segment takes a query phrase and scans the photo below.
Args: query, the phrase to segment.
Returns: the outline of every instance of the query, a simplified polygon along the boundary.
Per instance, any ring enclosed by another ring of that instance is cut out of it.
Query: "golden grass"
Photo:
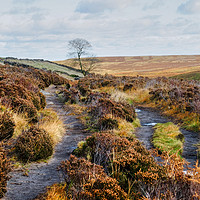
[[[136,103],[148,103],[149,101],[150,96],[149,91],[148,89],[138,89],[136,90],[131,90],[126,92],[126,93],[129,97],[129,101],[130,100]]]
[[[60,184],[56,184],[52,185],[52,186],[48,188],[47,192],[43,195],[35,199],[36,200],[68,200],[68,198],[66,196],[66,185]]]
[[[20,113],[15,113],[14,112],[13,117],[15,124],[15,128],[13,136],[15,138],[19,136],[20,134],[21,136],[22,131],[27,129],[28,127],[28,120],[24,114]]]
[[[115,134],[119,136],[128,137],[135,137],[134,133],[135,133],[136,128],[141,126],[140,123],[139,119],[137,117],[132,123],[120,118],[117,118],[117,120],[119,124],[118,129],[114,129],[113,132]]]
[[[126,103],[130,97],[129,95],[124,92],[120,91],[115,89],[116,90],[111,91],[111,97],[114,101],[119,102]]]
[[[55,146],[58,142],[60,142],[65,132],[65,127],[61,119],[59,119],[56,112],[50,109],[44,109],[44,110],[40,112],[42,112],[43,116],[39,123],[39,128],[43,129],[50,135],[53,140]]]
[[[101,92],[105,92],[109,94],[110,94],[112,99],[117,102],[128,103],[144,103],[148,103],[150,102],[149,98],[150,98],[149,90],[147,89],[143,89],[129,90],[125,92],[122,91],[113,87],[103,87],[96,90],[97,91]]]
[[[123,57],[99,57],[100,63],[99,61],[94,71],[94,72],[100,74],[104,74],[108,73],[117,76],[138,76],[136,75],[152,77],[163,76],[169,77],[190,72],[194,72],[200,70],[200,55],[189,55],[187,56],[183,55],[181,56],[143,56],[129,57],[131,56]],[[75,68],[79,68],[79,66],[74,64],[74,62],[70,59],[68,60],[60,61],[56,61],[56,63],[70,66]]]
[[[61,141],[62,138],[65,132],[65,130],[63,122],[59,120],[52,122],[45,122],[39,125],[39,128],[43,129],[50,135],[53,140],[54,144],[56,144]]]

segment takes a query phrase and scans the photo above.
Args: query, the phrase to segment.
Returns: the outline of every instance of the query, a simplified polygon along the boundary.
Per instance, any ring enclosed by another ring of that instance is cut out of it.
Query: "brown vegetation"
[[[163,76],[163,74],[168,77],[176,75],[185,73],[198,71],[200,68],[199,62],[200,62],[200,55],[187,55],[179,56],[173,55],[175,56],[146,56],[124,57],[99,57],[98,60],[100,61],[96,67],[93,72],[103,75],[107,73],[117,76],[145,76],[152,77]],[[69,59],[70,60],[58,61],[56,63],[74,67],[79,68],[73,65],[73,61]]]
[[[36,161],[41,159],[45,159],[52,155],[53,151],[53,143],[52,139],[48,133],[42,129],[37,128],[34,126],[28,130],[23,132],[18,138],[16,143],[14,147],[14,150],[17,156],[18,160],[22,161],[26,163],[27,162]]]
[[[9,178],[8,173],[9,173],[11,169],[10,167],[10,163],[7,157],[6,153],[3,149],[1,145],[0,150],[0,198],[2,198],[7,190],[6,191],[7,181]]]
[[[59,85],[62,84],[68,85],[69,81],[49,71],[38,70],[31,67],[12,66],[6,65],[0,65],[0,139],[3,143],[6,153],[1,148],[0,153],[0,197],[3,197],[6,190],[6,183],[8,179],[9,166],[9,162],[5,155],[8,153],[9,157],[13,156],[13,152],[15,152],[19,160],[24,162],[33,161],[40,159],[45,159],[52,155],[54,145],[59,139],[48,130],[50,129],[45,129],[47,125],[45,118],[46,116],[42,116],[41,114],[46,105],[45,96],[40,91],[51,84]],[[60,126],[51,130],[61,137],[60,131],[61,133],[63,130],[63,126],[58,119],[51,120],[52,124]],[[38,121],[41,128],[34,126]],[[11,160],[14,162],[15,158]]]

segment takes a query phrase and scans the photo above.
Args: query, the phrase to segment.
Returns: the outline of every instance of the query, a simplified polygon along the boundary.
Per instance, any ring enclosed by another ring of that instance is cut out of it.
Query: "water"
[[[151,140],[152,142],[152,138],[154,131],[152,127],[158,123],[166,123],[170,121],[171,120],[163,116],[157,111],[156,111],[151,108],[137,108],[136,110],[138,118],[140,119],[141,127],[137,129],[136,136],[144,145],[147,149],[152,149],[153,147]],[[194,145],[200,142],[200,134],[194,132],[188,131],[184,129],[180,129],[185,138],[184,146],[182,156],[191,164],[188,166],[192,167],[196,162],[197,158],[197,147]]]

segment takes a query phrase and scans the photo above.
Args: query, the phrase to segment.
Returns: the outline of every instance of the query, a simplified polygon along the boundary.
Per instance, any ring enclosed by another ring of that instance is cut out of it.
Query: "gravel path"
[[[59,143],[55,148],[55,152],[51,159],[46,163],[34,163],[30,164],[27,168],[28,176],[25,174],[23,169],[17,169],[10,173],[11,178],[8,182],[7,188],[7,192],[3,200],[27,200],[35,198],[39,194],[45,191],[46,187],[51,185],[62,181],[62,177],[57,169],[61,161],[69,158],[69,156],[76,147],[78,142],[84,139],[87,135],[82,124],[76,115],[70,115],[71,110],[65,111],[67,110],[63,108],[63,104],[59,102],[59,101],[55,94],[56,90],[56,86],[51,86],[45,90],[44,93],[46,97],[47,104],[47,108],[51,108],[57,112],[59,117],[61,118],[66,126],[66,133],[63,138],[62,142]]]

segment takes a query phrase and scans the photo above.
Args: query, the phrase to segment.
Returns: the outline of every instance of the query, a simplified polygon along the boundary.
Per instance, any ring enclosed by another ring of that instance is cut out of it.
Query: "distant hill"
[[[6,64],[6,63],[10,65],[15,65],[27,67],[30,66],[40,69],[50,70],[56,72],[64,77],[68,78],[77,77],[83,77],[83,74],[79,71],[81,70],[75,69],[65,65],[57,64],[56,63],[45,60],[39,59],[19,59],[11,57],[6,57],[8,58],[1,58],[0,61]]]
[[[200,55],[174,55],[172,56],[145,56],[123,57],[99,57],[99,63],[94,71],[95,73],[106,74],[104,73],[112,74],[118,76],[122,76],[127,75],[132,76],[136,76],[136,75],[153,77],[160,76],[165,76],[169,77],[190,72],[195,72],[199,70],[200,72]],[[78,69],[78,66],[74,65],[73,61],[71,59],[67,60],[61,61],[56,61],[56,63],[69,66],[72,66]]]

